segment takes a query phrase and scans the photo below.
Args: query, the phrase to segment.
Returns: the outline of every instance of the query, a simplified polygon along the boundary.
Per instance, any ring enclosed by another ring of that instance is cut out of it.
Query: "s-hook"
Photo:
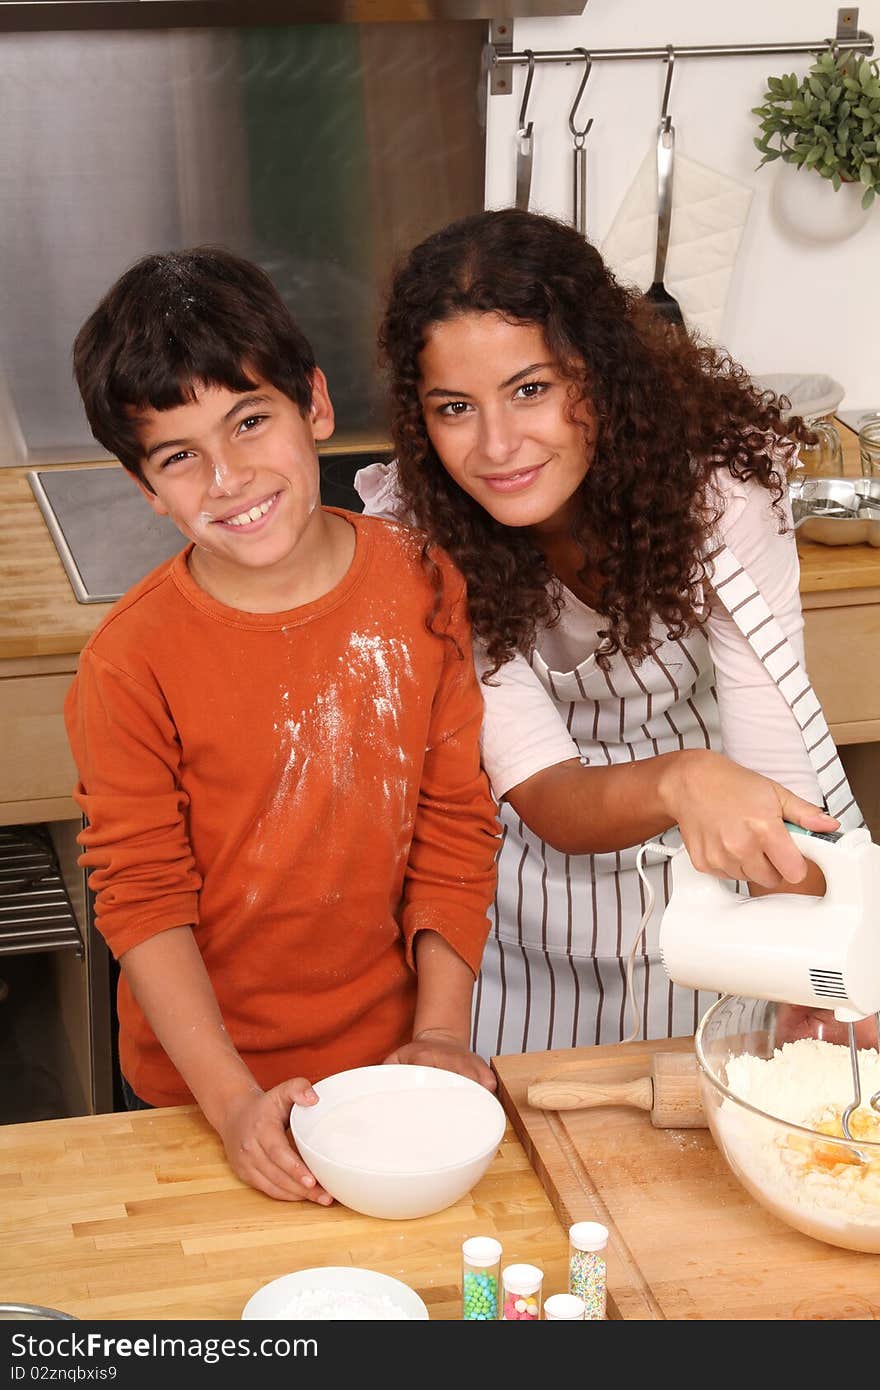
[[[524,49],[528,62],[528,67],[518,120],[515,199],[515,207],[527,211],[529,206],[533,158],[533,122],[526,123],[527,112],[534,74],[535,58],[532,50]]]
[[[668,322],[683,328],[684,322],[680,305],[665,287],[664,279],[671,228],[675,134],[668,108],[675,54],[672,45],[667,45],[667,71],[658,129],[657,150],[657,178],[658,202],[656,251],[652,283],[645,292],[645,297]]]
[[[568,119],[568,125],[574,140],[573,155],[573,222],[580,235],[586,235],[587,223],[586,154],[585,139],[593,124],[593,118],[589,119],[583,129],[579,129],[575,123],[578,109],[592,68],[592,58],[585,48],[577,48],[572,51],[579,53],[584,57],[584,71]]]
[[[668,112],[669,99],[675,59],[675,55],[673,45],[666,45],[667,51],[667,70],[661,109],[660,123],[662,132],[665,133],[669,131],[671,123],[671,117]]]

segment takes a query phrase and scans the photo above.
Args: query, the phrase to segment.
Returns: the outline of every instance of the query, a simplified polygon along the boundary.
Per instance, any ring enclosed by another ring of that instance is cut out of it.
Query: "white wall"
[[[752,372],[817,372],[830,374],[845,387],[847,408],[880,408],[880,197],[865,218],[865,225],[851,238],[831,244],[809,243],[787,234],[774,209],[773,189],[781,160],[756,171],[759,156],[751,141],[759,129],[750,109],[760,103],[767,76],[795,70],[801,76],[812,60],[806,55],[676,60],[670,102],[679,153],[753,186],[754,195],[735,267],[719,339]],[[807,41],[818,40],[834,32],[837,7],[833,0],[739,0],[735,7],[698,0],[590,0],[581,16],[515,21],[514,48],[553,49]],[[655,141],[666,66],[661,60],[595,62],[579,114],[595,118],[588,140],[588,224],[590,239],[599,244],[646,153]],[[576,64],[536,66],[529,113],[536,125],[531,207],[569,218],[572,144],[566,121],[583,70]],[[487,206],[498,207],[513,203],[516,123],[525,74],[525,65],[514,68],[514,95],[489,97],[487,129]],[[880,0],[868,0],[860,6],[859,27],[875,36],[875,55],[880,51]]]

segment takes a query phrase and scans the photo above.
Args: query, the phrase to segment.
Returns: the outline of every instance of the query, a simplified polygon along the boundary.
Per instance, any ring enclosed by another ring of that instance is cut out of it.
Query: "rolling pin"
[[[606,1105],[631,1105],[649,1112],[652,1125],[661,1128],[705,1128],[707,1124],[700,1100],[696,1059],[692,1053],[657,1052],[652,1059],[650,1075],[623,1082],[596,1082],[564,1077],[550,1078],[532,1083],[528,1089],[528,1101],[534,1108],[549,1110],[568,1110],[590,1108]]]

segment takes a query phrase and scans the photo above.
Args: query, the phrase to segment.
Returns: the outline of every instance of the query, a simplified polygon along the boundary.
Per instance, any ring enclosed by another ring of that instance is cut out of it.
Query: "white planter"
[[[831,182],[810,169],[802,169],[779,160],[771,200],[772,213],[783,231],[792,238],[804,242],[829,244],[845,240],[860,232],[870,219],[871,211],[861,209],[861,199],[865,191],[861,183],[843,183],[839,190],[835,190]]]

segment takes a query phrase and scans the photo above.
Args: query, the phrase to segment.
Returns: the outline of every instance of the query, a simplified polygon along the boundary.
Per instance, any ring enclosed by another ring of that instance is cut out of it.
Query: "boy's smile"
[[[136,413],[138,435],[142,450],[142,490],[156,513],[168,517],[194,545],[189,568],[198,583],[221,602],[253,611],[281,611],[320,596],[341,579],[353,554],[353,531],[340,519],[321,510],[316,440],[329,438],[335,418],[323,374],[316,368],[311,409],[304,417],[294,401],[265,381],[256,379],[253,387],[241,393],[226,387],[195,383],[195,399],[162,411],[147,408]]]

